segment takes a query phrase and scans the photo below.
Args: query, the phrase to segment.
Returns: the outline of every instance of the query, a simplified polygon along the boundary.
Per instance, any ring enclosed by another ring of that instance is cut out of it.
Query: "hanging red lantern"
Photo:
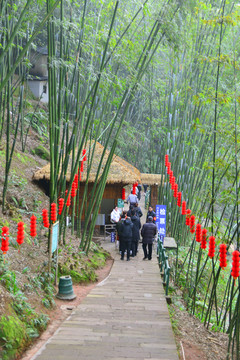
[[[171,168],[171,164],[172,163],[168,162],[167,167],[167,174],[170,175]]]
[[[239,264],[240,259],[240,255],[239,251],[235,250],[232,254],[232,267],[231,274],[235,281],[239,276],[239,268],[240,262]]]
[[[182,201],[182,215],[186,215],[186,201]]]
[[[83,161],[86,161],[87,160],[86,153],[86,149],[83,149],[82,152],[83,157]]]
[[[215,253],[215,238],[214,236],[210,236],[209,239],[209,247],[208,256],[211,258],[213,258]]]
[[[36,225],[37,217],[34,215],[32,215],[30,219],[30,236],[32,237],[36,237],[37,233],[36,229]]]
[[[180,192],[178,192],[177,195],[177,206],[180,207],[181,207],[181,197],[182,193]]]
[[[191,215],[190,220],[190,232],[193,233],[195,232],[195,216],[193,215]]]
[[[56,211],[57,207],[56,203],[52,203],[51,206],[51,221],[54,223],[57,219],[57,215]]]
[[[84,163],[85,162],[81,161],[80,166],[80,171],[83,172],[84,170]]]
[[[190,224],[191,211],[192,210],[188,209],[186,211],[186,225],[189,226]]]
[[[1,241],[2,239],[2,244],[1,249],[3,252],[3,254],[6,254],[9,249],[9,228],[7,226],[3,226],[5,227],[2,227],[2,237]]]
[[[225,244],[220,244],[219,249],[219,256],[220,266],[223,270],[227,265],[227,245]]]
[[[207,247],[207,231],[206,229],[202,229],[201,238],[201,247],[202,249],[206,249]]]
[[[49,225],[48,211],[47,209],[43,209],[42,211],[42,215],[43,223],[44,227],[49,228],[50,224]]]
[[[24,241],[24,224],[23,222],[19,222],[18,225],[17,236],[17,240],[16,240],[19,245],[21,245]]]
[[[200,244],[201,240],[201,224],[197,224],[196,227],[196,242],[199,242]]]
[[[174,185],[174,192],[173,196],[176,198],[177,198],[178,190],[178,185],[176,182]]]
[[[167,153],[165,156],[165,165],[167,168],[169,160],[169,156]]]
[[[125,188],[122,188],[122,200],[125,200],[126,198]]]
[[[75,174],[74,180],[76,191],[78,188],[78,174]]]
[[[65,196],[67,197],[66,205],[68,208],[71,204],[71,200],[70,193],[68,197],[67,198],[68,193],[68,190],[65,191]]]
[[[59,202],[58,200],[59,205],[58,210],[58,214],[61,215],[64,205],[64,199],[63,198],[59,198]]]
[[[73,199],[76,195],[76,186],[75,182],[72,183],[71,194],[71,195]]]
[[[136,195],[136,187],[134,183],[132,189],[132,194],[135,195]]]

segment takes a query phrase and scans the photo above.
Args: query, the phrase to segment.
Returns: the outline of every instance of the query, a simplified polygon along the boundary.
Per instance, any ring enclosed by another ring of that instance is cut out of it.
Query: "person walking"
[[[132,205],[134,206],[138,201],[138,199],[136,195],[132,194],[132,190],[130,195],[129,193],[129,195],[126,201],[130,203],[130,207]]]
[[[127,216],[126,210],[125,212],[124,210],[123,212],[120,219],[119,218],[119,222],[117,222],[116,227],[117,232],[118,236],[119,244],[119,251],[122,256],[123,241],[121,229],[122,227],[122,225]]]
[[[127,261],[131,260],[130,259],[130,253],[132,238],[132,233],[133,223],[132,223],[130,218],[128,216],[123,222],[121,226],[120,233],[121,233],[122,243],[121,256],[121,260],[124,260],[124,255],[126,249],[127,251]]]
[[[151,206],[149,206],[147,215],[146,220],[147,223],[149,217],[151,216],[153,218],[153,222],[155,225],[156,221],[156,214],[153,210],[153,207]]]
[[[140,235],[139,233],[141,226],[140,220],[138,216],[136,215],[136,211],[134,210],[132,210],[131,215],[131,220],[133,224],[132,233],[132,245],[131,247],[132,251],[132,255],[133,257],[136,256],[138,247],[138,243],[140,239]]]
[[[151,260],[152,258],[152,245],[154,241],[154,238],[157,233],[157,227],[153,222],[153,217],[151,216],[148,217],[148,222],[144,224],[141,231],[142,241],[142,246],[144,254],[144,256],[143,260],[147,260],[145,259]]]

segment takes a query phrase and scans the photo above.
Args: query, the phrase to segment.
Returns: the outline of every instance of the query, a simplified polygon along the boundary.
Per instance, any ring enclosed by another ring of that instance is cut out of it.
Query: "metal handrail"
[[[163,273],[163,282],[165,286],[166,284],[165,291],[166,296],[168,295],[169,281],[170,275],[170,271],[171,269],[169,265],[168,259],[168,255],[166,255],[166,250],[164,247],[159,235],[158,236],[157,250],[159,269],[160,267],[160,272]]]

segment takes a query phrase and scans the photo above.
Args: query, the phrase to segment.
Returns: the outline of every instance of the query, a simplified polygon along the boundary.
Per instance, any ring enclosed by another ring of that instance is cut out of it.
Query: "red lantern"
[[[87,160],[86,153],[86,149],[83,149],[82,152],[83,157],[83,161],[86,161]]]
[[[201,224],[197,224],[196,227],[196,242],[199,242],[200,244],[201,240]]]
[[[202,229],[201,240],[201,247],[202,249],[206,249],[207,245],[207,231],[206,229]]]
[[[182,193],[180,192],[178,192],[177,195],[177,206],[180,207],[181,207],[181,197]]]
[[[81,161],[80,166],[80,171],[83,172],[84,170],[84,163],[85,162]]]
[[[172,163],[168,162],[167,167],[167,174],[170,175],[171,168],[171,164]]]
[[[36,228],[36,223],[37,217],[34,215],[32,215],[30,219],[30,236],[35,237],[36,237],[37,233]]]
[[[68,208],[71,204],[71,202],[70,193],[68,197],[67,198],[68,193],[68,190],[65,191],[65,196],[67,197],[66,205]]]
[[[48,215],[48,211],[47,209],[43,209],[42,211],[42,215],[43,223],[44,227],[49,228],[50,224],[49,223]]]
[[[125,200],[126,198],[125,188],[122,188],[122,200]]]
[[[9,228],[7,226],[3,226],[5,227],[2,227],[2,244],[1,249],[3,252],[3,254],[7,253],[7,252],[9,248]]]
[[[210,236],[209,239],[209,247],[208,256],[211,258],[213,258],[215,253],[215,238],[214,236]]]
[[[78,188],[78,174],[75,174],[74,180],[76,191]]]
[[[195,232],[195,216],[193,215],[191,215],[190,220],[190,232],[193,233]]]
[[[225,244],[220,244],[219,249],[219,256],[220,266],[223,270],[227,265],[227,245]]]
[[[52,203],[51,206],[51,219],[53,223],[57,220],[56,207],[57,209],[56,203]]]
[[[76,185],[74,181],[72,185],[71,194],[71,195],[73,199],[76,195]]]
[[[167,167],[168,166],[169,158],[168,154],[166,154],[165,157],[165,166]]]
[[[186,201],[182,201],[182,215],[186,215]]]
[[[239,276],[239,268],[240,254],[236,249],[232,254],[232,269],[231,274],[235,281]]]
[[[133,184],[132,193],[134,195],[136,195],[136,186],[137,185]]]
[[[58,214],[61,215],[63,209],[64,203],[64,199],[63,198],[59,198],[59,202],[58,200],[59,205],[58,210]]]
[[[19,245],[21,245],[24,241],[24,224],[23,222],[19,222],[18,224],[17,239],[18,240],[16,240]]]
[[[173,196],[176,198],[177,198],[178,190],[178,184],[175,183],[174,186],[174,192]]]
[[[190,225],[190,221],[191,211],[192,210],[188,209],[186,211],[186,225],[189,226]]]

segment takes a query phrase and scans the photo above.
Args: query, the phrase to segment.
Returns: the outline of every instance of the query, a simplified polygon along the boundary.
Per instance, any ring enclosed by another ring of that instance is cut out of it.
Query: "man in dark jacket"
[[[156,221],[156,214],[153,210],[152,206],[149,206],[148,213],[147,212],[146,222],[147,222],[149,217],[151,216],[153,219],[153,220],[154,225]]]
[[[132,210],[131,215],[131,220],[133,224],[132,233],[132,245],[131,247],[132,251],[132,255],[133,257],[136,256],[138,247],[138,244],[140,237],[139,231],[141,227],[140,219],[139,218],[136,214],[136,211],[134,210]]]
[[[130,259],[130,253],[132,237],[132,231],[133,225],[130,218],[128,216],[123,222],[120,230],[122,241],[122,247],[121,252],[122,250],[121,256],[121,260],[124,260],[124,255],[126,249],[127,251],[127,261],[131,260]]]
[[[152,245],[154,241],[154,238],[157,233],[157,227],[154,223],[153,225],[153,220],[152,216],[149,216],[148,218],[148,222],[144,224],[141,231],[142,239],[142,249],[143,247],[144,256],[143,260],[146,260],[148,257],[148,261],[152,259]],[[148,246],[148,250],[147,252],[147,248]]]
[[[122,254],[122,250],[123,242],[122,238],[121,229],[123,223],[127,216],[126,210],[125,212],[124,210],[121,216],[121,218],[119,222],[117,222],[116,227],[117,232],[119,240],[119,248],[120,254]]]

